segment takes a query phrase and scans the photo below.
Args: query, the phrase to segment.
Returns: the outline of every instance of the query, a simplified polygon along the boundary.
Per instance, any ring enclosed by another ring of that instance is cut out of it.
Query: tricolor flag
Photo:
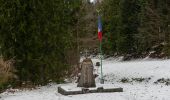
[[[101,16],[98,16],[98,37],[101,42],[102,40],[102,27]]]

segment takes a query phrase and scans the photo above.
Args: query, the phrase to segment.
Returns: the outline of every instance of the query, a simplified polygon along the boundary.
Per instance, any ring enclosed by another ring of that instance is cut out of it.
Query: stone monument
[[[80,87],[84,87],[87,88],[92,87],[96,87],[95,81],[95,77],[93,73],[93,71],[94,67],[91,59],[89,58],[85,58],[87,59],[84,59],[81,65],[81,73],[78,80],[78,85],[76,86]]]
[[[94,93],[102,93],[107,92],[105,93],[112,92],[123,92],[123,88],[104,88],[104,85],[100,87],[96,87],[95,80],[95,74],[94,76],[93,71],[94,67],[91,59],[86,57],[81,64],[81,69],[80,73],[81,72],[79,76],[78,77],[78,85],[77,83],[76,87],[72,86],[74,87],[70,86],[69,89],[67,85],[65,89],[65,86],[62,86],[58,87],[58,92],[64,95],[75,95],[79,94]],[[96,88],[91,88],[94,87]]]

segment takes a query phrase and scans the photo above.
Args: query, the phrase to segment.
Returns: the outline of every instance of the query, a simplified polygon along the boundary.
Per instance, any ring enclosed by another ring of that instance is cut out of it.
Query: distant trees
[[[164,45],[163,46],[160,50],[156,50],[160,53],[158,54],[168,55],[170,54],[169,50],[170,48],[169,44],[170,38],[169,34],[170,22],[169,18],[170,16],[170,1],[168,0],[148,0],[150,1],[142,0],[103,0],[102,5],[102,10],[104,26],[104,35],[105,39],[104,48],[106,54],[131,54],[140,55],[146,53],[148,53],[153,50],[154,46]]]
[[[139,16],[138,16],[140,12],[140,5],[138,0],[122,0],[120,4],[121,4],[121,10],[120,8],[121,17],[120,15],[121,19],[121,26],[120,33],[123,37],[123,45],[121,46],[123,53],[127,54],[131,54],[135,52],[136,52],[137,46],[135,35],[139,33],[138,30],[140,24],[139,21]]]
[[[122,42],[123,44],[123,38],[120,33],[121,25],[121,19],[120,15],[121,17],[120,10],[120,0],[106,0],[102,2],[102,13],[101,13],[103,17],[103,31],[104,37],[106,37],[103,41],[104,43],[103,48],[104,46],[105,53],[113,55],[113,54],[117,52],[117,53],[121,50],[119,50],[121,47]]]
[[[81,5],[81,0],[25,0],[0,0],[0,13],[1,11],[0,18],[0,53],[5,59],[9,59],[14,58],[18,76],[20,81],[30,81],[34,83],[45,83],[50,80],[57,81],[61,81],[64,74],[66,74],[66,70],[68,70],[70,65],[76,64],[78,60],[72,63],[71,59],[77,59],[78,53],[75,55],[71,53],[76,52],[77,48],[75,37],[76,35],[73,29],[76,28],[77,19],[76,15]]]
[[[168,27],[170,23],[168,18],[170,17],[170,5],[168,5],[170,2],[167,0],[152,0],[148,1],[144,1],[141,7],[142,9],[140,16],[141,20],[141,24],[139,29],[140,33],[140,37],[138,38],[140,43],[140,51],[145,51],[156,45],[162,44],[164,45],[163,49],[162,53],[163,51],[166,55],[170,55],[169,54],[166,50],[168,50],[170,47],[168,46],[169,42],[168,42],[170,39],[169,35],[168,35],[170,31],[169,32]]]

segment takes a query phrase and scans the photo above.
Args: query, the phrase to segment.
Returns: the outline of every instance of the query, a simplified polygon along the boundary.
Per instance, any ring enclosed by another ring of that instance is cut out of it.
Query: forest
[[[90,40],[95,40],[94,44],[98,47],[97,32],[97,9],[100,10],[100,15],[102,19],[103,27],[103,51],[104,55],[115,56],[124,56],[126,60],[133,58],[142,58],[147,56],[155,58],[170,58],[170,0],[104,0],[93,3],[87,0],[0,0],[0,90],[12,86],[16,87],[16,86],[39,85],[39,84],[44,85],[50,82],[62,83],[66,77],[70,77],[74,68],[79,65],[79,61],[81,56],[80,53],[84,50],[81,48],[89,46],[84,46],[83,42],[86,42]],[[93,46],[91,49],[95,49]]]
[[[165,57],[169,57],[170,51],[170,1],[168,0],[104,0],[102,4],[102,11],[104,26],[103,24],[104,30],[103,34],[104,32],[105,37],[104,41],[105,53],[113,55],[129,55],[129,54],[133,57],[137,58],[151,54],[151,57],[156,57],[160,58]]]

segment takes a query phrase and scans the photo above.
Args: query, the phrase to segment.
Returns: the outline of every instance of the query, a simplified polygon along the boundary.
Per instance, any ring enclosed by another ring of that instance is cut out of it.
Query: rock
[[[100,66],[100,62],[96,62],[96,66]]]

